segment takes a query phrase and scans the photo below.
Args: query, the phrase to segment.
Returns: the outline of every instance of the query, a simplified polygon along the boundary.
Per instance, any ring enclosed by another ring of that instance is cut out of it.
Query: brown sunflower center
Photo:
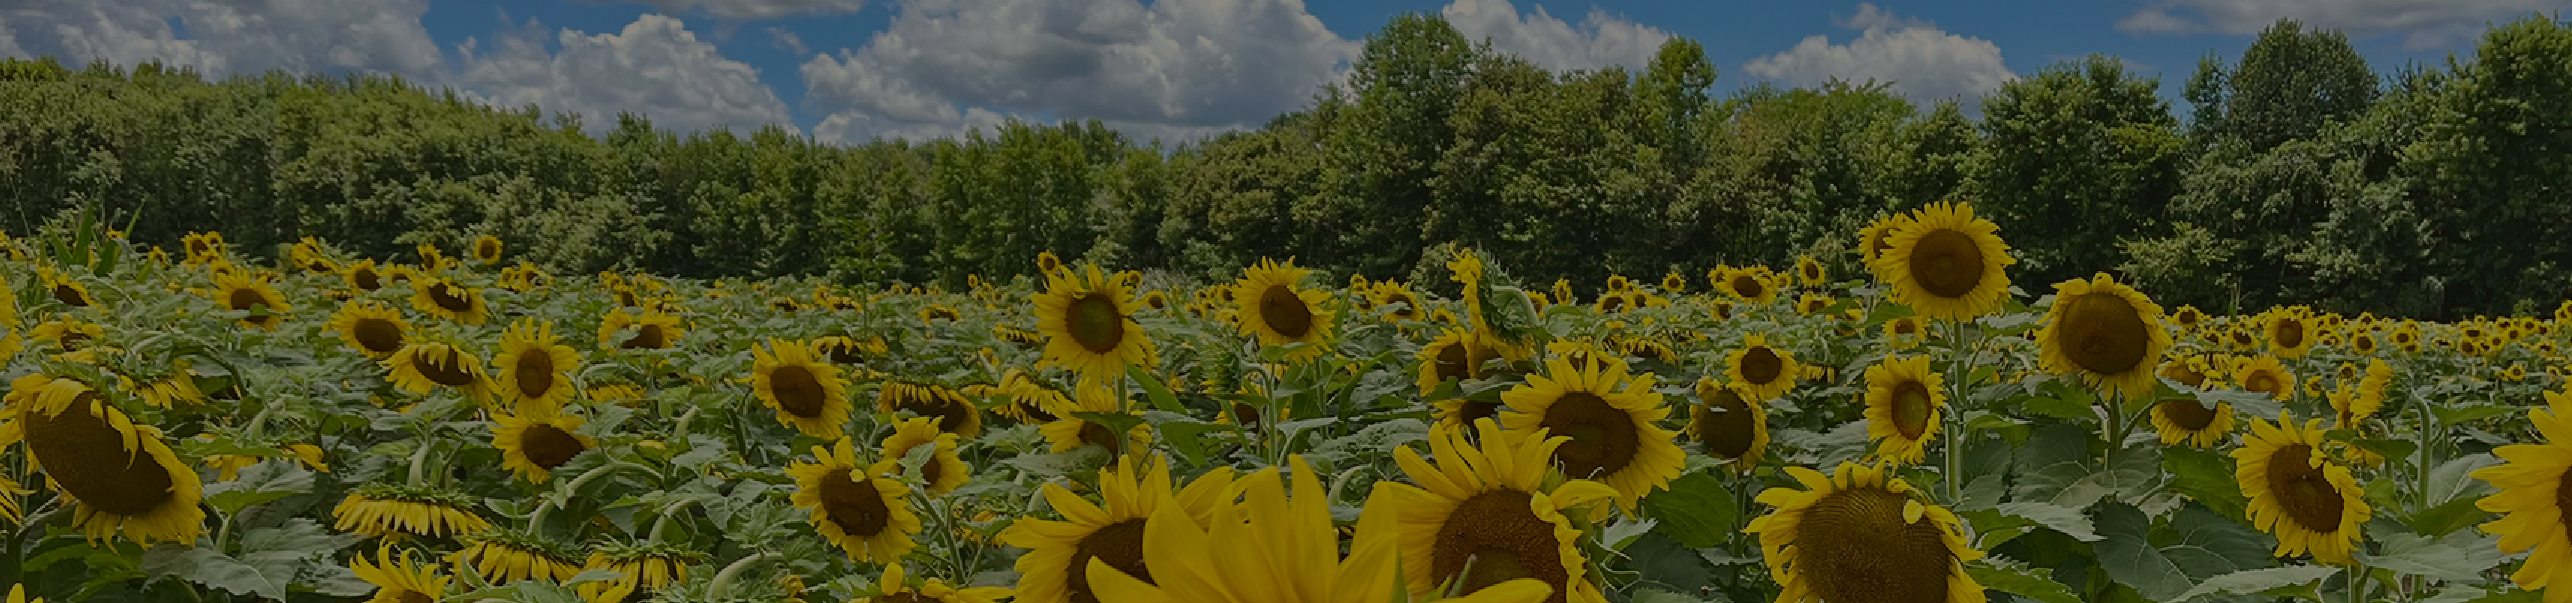
[[[155,456],[125,446],[130,436],[90,410],[98,397],[94,392],[83,393],[60,413],[30,412],[23,413],[30,451],[48,477],[88,508],[124,516],[149,514],[174,496],[172,477]]]
[[[350,277],[353,285],[363,290],[372,291],[380,288],[382,284],[379,274],[370,268],[361,268],[352,271]]]
[[[1707,398],[1706,404],[1691,413],[1697,429],[1693,430],[1701,440],[1710,454],[1726,459],[1739,458],[1750,452],[1756,436],[1756,420],[1747,403],[1728,387]]]
[[[1926,292],[1941,298],[1959,298],[1971,292],[1982,282],[1987,266],[1983,251],[1969,235],[1953,229],[1940,229],[1928,233],[1919,238],[1912,251],[1908,265],[1911,278]]]
[[[855,345],[842,342],[835,342],[820,346],[825,355],[834,363],[852,365],[861,364],[865,361],[858,353]]]
[[[2216,411],[2192,398],[2173,398],[2163,400],[2158,403],[2159,411],[2175,425],[2187,431],[2199,431],[2205,429],[2215,421]]]
[[[2556,497],[2557,509],[2566,513],[2572,513],[2572,470],[2568,470],[2558,478],[2556,488]],[[2565,527],[2567,535],[2572,535],[2572,524]]]
[[[452,312],[466,312],[471,310],[473,305],[468,292],[462,288],[449,283],[439,283],[429,287],[427,291],[431,302],[442,309]]]
[[[620,344],[620,348],[627,349],[659,349],[668,347],[667,334],[661,325],[655,324],[643,324],[638,326],[636,334]]]
[[[1765,293],[1764,285],[1757,278],[1747,275],[1742,275],[1732,278],[1732,288],[1737,295],[1744,298],[1759,298]]]
[[[466,358],[456,350],[441,348],[423,349],[414,355],[412,361],[412,366],[425,377],[435,383],[452,387],[464,387],[474,383],[475,377],[466,367]]]
[[[257,290],[245,287],[231,291],[227,296],[227,304],[231,310],[240,311],[247,311],[254,307],[268,307],[267,301]]]
[[[1076,343],[1093,354],[1107,354],[1116,350],[1126,336],[1123,323],[1124,319],[1113,300],[1106,293],[1083,293],[1075,297],[1066,309],[1065,328]]]
[[[1418,303],[1406,293],[1396,292],[1386,296],[1384,303],[1388,305],[1400,303],[1401,307],[1392,313],[1396,318],[1407,319],[1415,318],[1418,314]]]
[[[1546,601],[1560,603],[1566,599],[1564,589],[1570,577],[1561,563],[1554,525],[1536,516],[1530,508],[1530,493],[1503,488],[1478,494],[1459,503],[1440,526],[1431,553],[1433,578],[1439,582],[1456,581],[1458,595],[1470,594],[1513,579],[1536,578],[1554,587],[1556,593]]]
[[[2256,371],[2244,380],[2243,385],[2244,390],[2274,395],[2282,391],[2284,386],[2282,377],[2271,371]]]
[[[436,598],[432,596],[418,591],[405,590],[400,592],[394,599],[399,603],[436,603]]]
[[[1301,338],[1312,333],[1314,313],[1293,290],[1283,285],[1272,285],[1262,292],[1258,307],[1261,317],[1270,329],[1287,338]]]
[[[1949,576],[1955,558],[1934,521],[1905,522],[1906,496],[1878,487],[1858,487],[1825,495],[1806,510],[1795,543],[1802,551],[1795,557],[1822,600],[1834,603],[1934,603],[1948,601]]]
[[[2124,298],[2113,294],[2090,293],[2061,302],[2067,304],[2057,324],[2059,344],[2074,363],[2087,371],[2100,374],[2118,374],[2130,371],[2143,364],[2150,342],[2151,328],[2134,305]]]
[[[1620,295],[1609,295],[1601,298],[1598,303],[1598,307],[1602,313],[1613,313],[1622,310],[1624,305],[1624,298]]]
[[[1612,406],[1595,393],[1576,391],[1563,394],[1546,411],[1540,425],[1551,433],[1572,438],[1557,449],[1554,456],[1563,467],[1566,474],[1577,479],[1598,479],[1616,473],[1632,463],[1641,445],[1632,416]]]
[[[50,292],[57,300],[69,306],[84,307],[90,305],[87,297],[81,290],[70,284],[66,283],[57,285],[51,288]]]
[[[1141,519],[1128,519],[1098,529],[1078,541],[1071,562],[1066,570],[1070,600],[1075,603],[1097,603],[1101,601],[1092,590],[1086,571],[1092,559],[1096,559],[1139,580],[1156,585],[1143,558],[1145,521]]]
[[[522,396],[528,398],[537,398],[542,397],[552,390],[556,380],[556,368],[552,355],[543,349],[530,349],[520,354],[512,370],[511,376]]]
[[[968,403],[951,397],[927,386],[908,386],[908,390],[898,395],[892,407],[896,410],[908,410],[920,416],[939,418],[938,425],[943,432],[958,433],[971,421],[974,410]]]
[[[860,538],[872,537],[890,527],[891,513],[872,479],[853,479],[847,469],[830,472],[823,477],[818,498],[825,519],[838,527],[844,534]]]
[[[522,452],[530,462],[541,468],[549,470],[562,465],[585,450],[585,446],[573,435],[553,425],[542,423],[535,423],[528,426],[522,433],[519,444]]]
[[[1499,403],[1468,400],[1463,400],[1459,405],[1456,413],[1459,423],[1469,426],[1484,418],[1496,418],[1501,406]]]
[[[1907,336],[1917,334],[1919,328],[1916,322],[1906,319],[1894,321],[1893,332],[1898,335]]]
[[[1078,436],[1081,443],[1088,444],[1096,444],[1113,455],[1122,455],[1122,439],[1106,427],[1096,422],[1082,421]]]
[[[485,240],[477,243],[476,250],[477,257],[483,259],[490,259],[495,258],[500,255],[501,249],[501,245],[499,241]]]
[[[770,379],[772,392],[780,409],[791,415],[802,418],[813,418],[821,416],[827,403],[827,390],[809,368],[797,365],[786,365],[773,368]]]
[[[2341,494],[2327,479],[2323,470],[2311,461],[2312,447],[2302,444],[2291,444],[2278,448],[2268,459],[2267,474],[2268,486],[2290,519],[2306,529],[2325,534],[2336,533],[2341,527],[2345,502]]]
[[[1243,402],[1234,402],[1231,406],[1231,410],[1236,419],[1242,426],[1255,428],[1261,426],[1262,415],[1258,407]]]
[[[1895,428],[1904,438],[1916,440],[1920,438],[1929,425],[1932,414],[1932,395],[1921,381],[1906,380],[1894,387],[1890,397],[1891,407],[1890,415]]]
[[[380,354],[388,354],[398,351],[405,343],[406,338],[401,328],[390,320],[378,318],[364,318],[354,321],[350,328],[350,332],[361,347],[370,352]]]
[[[1470,363],[1470,355],[1465,343],[1458,342],[1445,345],[1434,356],[1433,368],[1435,377],[1442,382],[1449,379],[1463,380],[1473,378],[1473,367]]]
[[[2292,319],[2281,320],[2277,328],[2275,339],[2275,345],[2284,348],[2294,348],[2301,347],[2305,339],[2305,329],[2300,321]]]
[[[1782,358],[1771,348],[1763,346],[1749,348],[1743,353],[1739,362],[1739,368],[1744,381],[1754,384],[1765,384],[1774,382],[1782,376],[1784,367]]]

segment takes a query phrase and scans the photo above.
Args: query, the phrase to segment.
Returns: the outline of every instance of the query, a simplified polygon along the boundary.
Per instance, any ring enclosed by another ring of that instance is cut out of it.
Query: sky
[[[2158,75],[2176,111],[2179,87],[2208,52],[2233,61],[2259,31],[2281,17],[2344,31],[2380,71],[2471,56],[2475,40],[2487,26],[2529,15],[2557,15],[2571,0],[2004,0],[1970,2],[1707,0],[147,0],[0,0],[0,56],[54,56],[69,63],[162,61],[219,77],[268,71],[390,73],[496,105],[578,113],[594,132],[612,126],[619,111],[638,111],[668,130],[753,129],[773,123],[830,144],[952,136],[1016,119],[1038,122],[1097,119],[1139,138],[1190,139],[1250,127],[1308,104],[1323,84],[1344,77],[1367,36],[1404,11],[1441,14],[1468,37],[1557,70],[1642,67],[1663,41],[1680,36],[1702,43],[1719,71],[1718,94],[1760,82],[1810,86],[1833,78],[1880,81],[1916,103],[1975,98],[2009,81],[2095,52],[2115,55],[2139,72]]]

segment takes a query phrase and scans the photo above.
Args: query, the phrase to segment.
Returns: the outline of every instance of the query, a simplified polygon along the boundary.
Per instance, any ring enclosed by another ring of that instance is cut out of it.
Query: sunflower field
[[[0,491],[0,577],[22,601],[1249,603],[1961,602],[2572,601],[2572,539],[2572,438],[2561,348],[2572,304],[2554,314],[2435,323],[2284,307],[2235,317],[2164,306],[2107,274],[2050,284],[2012,282],[2012,248],[1970,205],[1941,203],[1880,219],[1851,239],[1864,274],[1830,274],[1823,260],[1608,278],[1601,292],[1519,281],[1479,251],[1451,253],[1442,282],[1344,281],[1276,259],[1245,267],[1234,282],[1200,284],[1043,255],[1030,259],[1043,279],[973,280],[969,289],[857,288],[804,280],[700,281],[640,274],[552,275],[487,238],[455,253],[424,245],[406,262],[356,257],[309,237],[261,263],[207,231],[170,250],[134,244],[93,220],[0,244]]]

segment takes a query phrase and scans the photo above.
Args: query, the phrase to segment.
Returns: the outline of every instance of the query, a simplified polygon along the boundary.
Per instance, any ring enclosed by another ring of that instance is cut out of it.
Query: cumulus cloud
[[[766,19],[798,15],[852,13],[862,9],[866,0],[641,0],[661,11],[674,14],[698,13],[729,19]],[[594,3],[614,0],[586,0]]]
[[[1898,17],[1868,3],[1860,3],[1857,15],[1836,19],[1838,26],[1861,31],[1859,37],[1844,44],[1832,44],[1825,35],[1809,36],[1787,51],[1754,59],[1744,66],[1746,72],[1761,78],[1799,86],[1817,85],[1834,78],[1858,82],[1873,81],[1888,83],[1893,91],[1915,100],[1963,99],[1968,102],[2016,77],[2004,64],[1998,47],[1988,40],[1950,34],[1925,21]]]
[[[746,130],[773,123],[792,126],[785,106],[750,65],[723,57],[712,44],[699,40],[680,19],[645,13],[618,33],[592,34],[564,28],[553,37],[560,50],[548,52],[542,31],[531,24],[528,31],[498,37],[492,50],[481,52],[479,40],[469,39],[459,48],[462,67],[457,80],[476,98],[503,108],[535,103],[548,111],[578,112],[592,129],[611,127],[618,111],[632,111],[648,115],[657,127],[674,129],[731,128]]]
[[[1441,15],[1465,37],[1476,42],[1489,41],[1494,49],[1523,57],[1539,66],[1554,70],[1597,69],[1616,64],[1637,71],[1646,68],[1661,45],[1672,36],[1667,31],[1639,24],[1594,8],[1578,26],[1550,15],[1539,5],[1523,16],[1510,0],[1456,0],[1442,9]]]
[[[795,33],[784,28],[771,26],[766,28],[772,39],[772,46],[778,49],[796,55],[803,55],[810,54],[810,49],[802,39]]]
[[[1156,124],[1174,131],[1246,127],[1303,104],[1321,83],[1333,77],[1355,54],[1357,44],[1333,34],[1297,0],[1157,0],[1147,7],[1136,0],[907,0],[899,5],[893,22],[861,48],[817,56],[800,66],[810,103],[830,115],[815,132],[823,139],[841,141],[946,134],[997,123],[1006,117],[1098,119],[1114,124]]]
[[[2118,21],[2119,30],[2139,34],[2255,34],[2281,18],[2297,19],[2309,27],[2344,30],[2356,35],[2403,34],[2407,45],[2417,48],[2440,46],[2473,38],[2489,24],[2531,15],[2550,14],[2572,6],[2572,2],[2551,0],[2159,0]]]
[[[125,66],[153,59],[169,65],[193,67],[212,76],[277,69],[296,71],[335,70],[377,71],[411,75],[434,74],[440,65],[440,52],[420,22],[427,0],[24,0],[0,9],[0,53],[18,56],[51,55],[75,65],[98,59]]]

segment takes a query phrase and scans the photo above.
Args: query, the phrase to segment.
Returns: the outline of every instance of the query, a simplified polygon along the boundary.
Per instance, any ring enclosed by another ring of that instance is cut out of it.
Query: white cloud
[[[211,76],[279,69],[294,71],[349,70],[398,73],[411,76],[434,74],[440,65],[439,51],[418,19],[426,12],[426,0],[146,0],[109,2],[89,0],[31,0],[0,11],[0,50],[16,56],[52,55],[75,67],[96,59],[126,66],[153,59],[169,65],[193,67]]]
[[[1247,127],[1303,104],[1354,55],[1358,44],[1333,34],[1297,0],[1157,0],[1148,7],[1134,0],[906,0],[890,25],[859,49],[817,56],[800,66],[810,102],[830,115],[816,132],[823,139],[849,142],[987,127],[1007,115],[1043,120],[1096,118],[1110,123],[1217,129]]]
[[[766,32],[772,36],[772,46],[779,49],[798,56],[810,54],[810,49],[798,35],[791,31],[784,28],[771,26],[766,28]]]
[[[1868,3],[1860,3],[1858,15],[1836,20],[1840,26],[1861,31],[1861,36],[1844,44],[1832,44],[1826,36],[1809,36],[1787,51],[1754,59],[1745,65],[1745,71],[1757,77],[1799,86],[1817,85],[1834,78],[1858,82],[1873,81],[1889,83],[1893,90],[1913,100],[1963,99],[1970,104],[1979,96],[2016,77],[2002,62],[2000,49],[1988,40],[1950,34],[1925,21],[1895,17]]]
[[[591,129],[611,128],[618,111],[633,111],[647,115],[657,127],[681,130],[728,127],[746,131],[771,122],[791,126],[785,106],[749,65],[723,57],[713,45],[699,40],[679,19],[645,13],[618,33],[592,34],[564,28],[554,38],[560,50],[548,53],[541,32],[531,24],[529,31],[499,37],[491,53],[478,52],[479,43],[471,38],[459,49],[462,56],[459,83],[480,100],[505,108],[535,103],[548,111],[580,112]]]
[[[1578,27],[1550,15],[1540,6],[1522,16],[1510,0],[1456,0],[1443,8],[1440,14],[1466,38],[1477,43],[1488,40],[1494,49],[1523,57],[1541,67],[1554,70],[1597,69],[1619,64],[1634,72],[1645,69],[1662,44],[1672,36],[1666,31],[1635,23],[1594,8]]]
[[[766,19],[798,15],[852,13],[862,9],[867,0],[641,0],[664,12],[676,14],[695,12],[728,19]],[[586,0],[596,2],[613,0]]]
[[[2471,39],[2491,24],[2537,14],[2552,14],[2572,5],[2562,0],[2159,0],[2118,21],[2118,30],[2139,34],[2255,34],[2282,18],[2295,18],[2311,28],[2344,30],[2356,35],[2401,34],[2413,48],[2433,47]]]

